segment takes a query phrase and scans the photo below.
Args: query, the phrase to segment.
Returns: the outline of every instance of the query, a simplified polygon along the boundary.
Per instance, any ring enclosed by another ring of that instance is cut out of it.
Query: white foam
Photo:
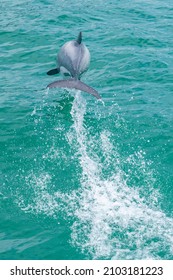
[[[145,185],[138,187],[128,185],[128,177],[121,168],[121,158],[115,144],[111,141],[112,137],[111,132],[105,129],[95,135],[90,133],[85,124],[84,119],[86,111],[86,101],[78,91],[72,104],[71,114],[73,123],[66,137],[75,152],[75,156],[78,160],[82,171],[78,174],[80,181],[80,185],[78,189],[72,190],[69,193],[52,191],[52,178],[49,173],[40,171],[40,175],[32,172],[26,178],[26,183],[32,193],[28,202],[24,196],[19,195],[17,201],[18,205],[25,211],[30,211],[37,214],[45,213],[44,214],[55,218],[58,223],[59,213],[72,223],[71,230],[71,244],[79,249],[90,258],[95,259],[149,259],[172,258],[173,254],[173,219],[167,217],[163,211],[159,208],[157,200],[158,195],[152,186],[155,182],[150,166],[146,162],[142,151],[136,151],[134,155],[130,155],[126,160],[127,164],[131,164],[145,179]],[[51,159],[59,156],[55,146],[45,156]],[[133,176],[133,169],[129,172],[129,176]],[[145,187],[147,192],[147,197],[145,194]]]
[[[173,254],[173,234],[173,220],[169,218],[159,209],[152,204],[146,203],[146,197],[141,197],[139,191],[135,187],[129,187],[124,178],[123,173],[120,168],[120,157],[116,149],[110,141],[111,136],[109,131],[102,131],[99,138],[95,138],[87,134],[83,121],[86,108],[86,103],[79,93],[74,101],[71,113],[74,122],[73,127],[74,139],[76,136],[76,142],[80,164],[82,168],[81,185],[78,195],[78,207],[74,213],[76,220],[72,227],[72,242],[75,246],[79,246],[83,252],[88,253],[94,259],[100,258],[127,259],[151,259],[157,259],[161,257],[161,253],[165,254],[163,247],[167,247],[167,253]],[[94,151],[94,145],[99,145],[103,155],[104,155],[105,161],[101,163]],[[112,167],[112,176],[105,180],[103,174],[103,169]],[[138,157],[141,164],[145,167],[145,163],[142,156],[142,151],[139,151]],[[149,183],[154,183],[151,178]],[[91,148],[89,143],[92,143]]]

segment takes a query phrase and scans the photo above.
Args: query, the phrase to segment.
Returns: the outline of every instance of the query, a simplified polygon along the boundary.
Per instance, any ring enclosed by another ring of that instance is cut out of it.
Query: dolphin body
[[[66,43],[62,46],[57,56],[57,68],[51,70],[46,73],[49,75],[53,75],[61,72],[62,74],[71,76],[71,78],[62,80],[58,80],[49,84],[46,88],[52,88],[56,87],[63,88],[68,88],[72,89],[72,88],[86,92],[94,96],[98,99],[102,99],[101,98],[97,91],[91,87],[80,81],[80,78],[83,73],[88,69],[90,61],[90,53],[87,47],[82,42],[82,32],[80,32],[78,36],[77,40],[73,40]]]

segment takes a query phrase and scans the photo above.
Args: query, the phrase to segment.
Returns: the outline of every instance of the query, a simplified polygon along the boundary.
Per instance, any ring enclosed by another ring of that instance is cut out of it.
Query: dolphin
[[[69,79],[59,80],[56,81],[51,83],[46,87],[49,88],[55,88],[53,87],[76,89],[86,92],[94,96],[98,99],[102,99],[101,98],[97,91],[91,87],[84,83],[80,81],[81,75],[88,69],[90,62],[90,53],[88,49],[82,41],[82,32],[80,32],[76,40],[73,40],[65,43],[61,48],[57,56],[57,67],[47,72],[48,75],[52,75],[60,73],[71,76]]]

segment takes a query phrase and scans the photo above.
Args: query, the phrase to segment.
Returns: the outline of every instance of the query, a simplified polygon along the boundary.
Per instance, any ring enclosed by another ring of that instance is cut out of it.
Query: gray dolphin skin
[[[47,72],[48,75],[52,75],[57,74],[61,72],[62,74],[70,76],[70,79],[58,80],[49,84],[46,88],[52,88],[56,87],[63,88],[75,89],[86,92],[94,96],[98,99],[102,99],[101,98],[97,91],[91,87],[80,81],[80,78],[83,73],[88,69],[90,62],[90,53],[88,49],[82,41],[82,32],[80,32],[76,40],[73,40],[66,43],[62,46],[57,56],[57,68],[51,70]]]

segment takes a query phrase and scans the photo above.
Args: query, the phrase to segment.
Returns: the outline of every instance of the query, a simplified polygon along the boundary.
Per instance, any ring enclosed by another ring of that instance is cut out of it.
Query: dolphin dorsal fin
[[[78,44],[81,44],[82,40],[82,32],[79,32],[79,34],[77,40],[76,40]]]

